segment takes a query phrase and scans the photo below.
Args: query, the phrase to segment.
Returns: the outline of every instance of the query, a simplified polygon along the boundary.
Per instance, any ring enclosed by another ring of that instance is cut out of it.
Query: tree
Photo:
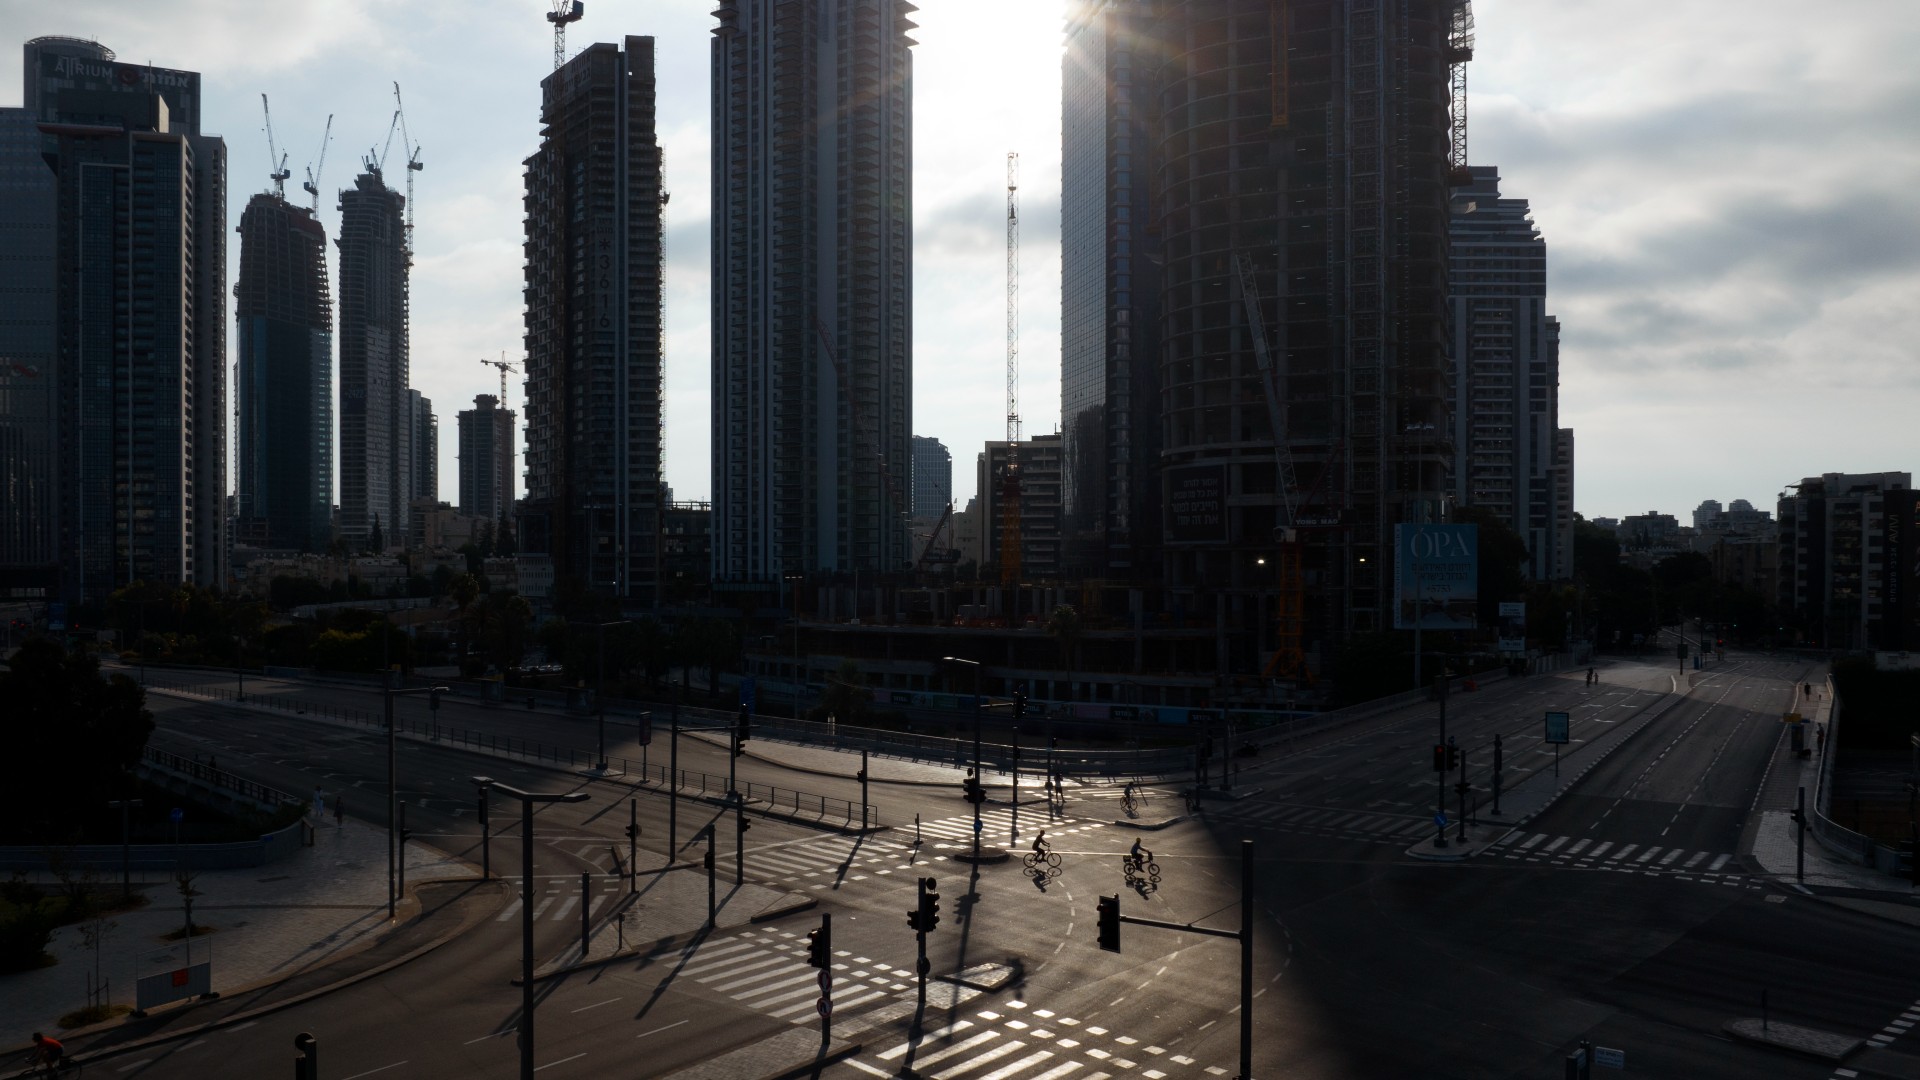
[[[503,510],[494,533],[494,548],[496,556],[511,557],[517,553],[517,544],[509,514]]]
[[[460,574],[450,578],[447,594],[456,604],[456,624],[460,630],[456,664],[464,663],[465,655],[471,646],[472,630],[467,621],[467,610],[481,591],[478,580],[471,574]]]
[[[0,735],[15,765],[6,784],[0,784],[0,837],[11,843],[53,843],[70,839],[74,823],[91,817],[105,801],[131,790],[133,773],[155,724],[144,704],[145,690],[125,675],[101,676],[96,658],[79,650],[69,653],[51,640],[31,639],[12,656],[10,669],[0,680]]]
[[[842,660],[835,673],[828,681],[822,695],[820,704],[808,711],[806,718],[817,721],[831,719],[838,723],[863,726],[870,720],[872,710],[873,694],[857,664],[852,658]]]
[[[367,548],[368,553],[375,554],[382,554],[385,550],[385,541],[379,516],[377,512],[373,517]]]

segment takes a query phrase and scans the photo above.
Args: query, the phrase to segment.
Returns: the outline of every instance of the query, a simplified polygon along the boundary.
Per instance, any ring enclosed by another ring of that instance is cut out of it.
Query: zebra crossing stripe
[[[779,990],[796,985],[795,980],[788,980],[779,985],[766,988],[758,993],[743,995],[737,995],[738,999],[758,1007],[765,1007],[802,997],[809,998],[818,996],[818,987],[815,978],[803,975],[797,978],[799,989],[777,994]],[[764,996],[770,993],[776,996]]]
[[[1041,1050],[978,1079],[981,1080],[1005,1080],[1013,1075],[1054,1056],[1051,1051]],[[1017,1049],[1022,1045],[1015,1043],[1012,1048]]]
[[[1731,854],[1721,854],[1715,858],[1708,868],[1708,872],[1717,872],[1732,858]]]
[[[706,970],[738,961],[741,953],[758,948],[754,943],[745,941],[727,944],[716,948],[702,949],[697,952],[694,959],[681,967],[681,974],[688,977],[696,977]]]
[[[964,1053],[981,1044],[991,1041],[999,1036],[999,1032],[989,1029],[968,1039],[931,1054],[915,1058],[916,1071],[923,1071],[928,1067],[956,1054]]]
[[[506,921],[516,915],[519,911],[523,904],[522,898],[515,896],[511,902],[496,919],[496,921]]]
[[[1324,822],[1325,826],[1329,828],[1337,828],[1342,827],[1361,816],[1355,812],[1338,816]]]
[[[792,960],[783,956],[773,956],[726,969],[695,980],[703,985],[718,979],[744,976],[729,982],[713,986],[716,991],[727,993],[744,986],[783,974]]]
[[[1068,1061],[1052,1069],[1033,1078],[1033,1080],[1057,1080],[1082,1067],[1083,1063],[1076,1061]]]
[[[1671,850],[1667,855],[1660,859],[1659,865],[1665,866],[1671,863],[1681,855],[1683,851],[1677,848]]]
[[[1702,851],[1694,854],[1684,865],[1686,869],[1691,869],[1709,857],[1709,853]]]
[[[961,1020],[947,1026],[924,1033],[921,1042],[930,1042],[973,1026],[971,1021]],[[903,1056],[914,1046],[915,1042],[903,1042],[897,1046],[877,1055],[882,1060],[890,1061]]]
[[[1654,857],[1662,848],[1655,846],[1651,846],[1635,859],[1636,864],[1644,864]]]
[[[1591,843],[1591,839],[1581,839],[1568,848],[1565,854],[1570,856],[1576,854]]]
[[[1618,861],[1624,858],[1639,847],[1637,843],[1630,843],[1625,845],[1618,850],[1610,857],[1610,861]]]
[[[954,1068],[935,1074],[934,1080],[948,1080],[994,1061],[1025,1048],[1026,1043],[1016,1040],[999,1044],[977,1056],[966,1060]]]
[[[1527,850],[1532,848],[1541,842],[1546,839],[1546,834],[1532,834],[1528,840],[1521,844],[1521,850]]]
[[[1600,858],[1604,852],[1613,846],[1613,842],[1603,842],[1594,847],[1592,851],[1588,853],[1588,857],[1596,859]]]
[[[1556,838],[1542,849],[1543,852],[1553,852],[1568,842],[1569,837],[1561,836]]]
[[[553,903],[554,897],[549,895],[544,897],[534,911],[532,917],[536,922],[541,918],[548,907]]]

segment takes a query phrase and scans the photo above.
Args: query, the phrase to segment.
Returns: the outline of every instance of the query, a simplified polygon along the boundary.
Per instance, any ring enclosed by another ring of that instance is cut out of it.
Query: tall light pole
[[[445,685],[419,688],[399,689],[383,686],[383,707],[387,738],[387,770],[388,808],[387,821],[388,843],[388,898],[389,920],[395,919],[397,904],[397,842],[398,810],[397,777],[397,730],[395,724],[393,700],[396,695],[431,694],[431,708],[437,712],[440,695],[449,691]]]
[[[598,720],[598,748],[596,770],[603,774],[608,770],[605,734],[605,630],[611,627],[630,625],[630,620],[615,620],[595,624],[598,640],[598,660],[595,710]]]
[[[973,774],[976,784],[984,786],[984,775],[982,769],[981,728],[981,717],[982,705],[979,693],[979,675],[981,664],[977,661],[950,656],[941,658],[943,663],[968,666],[972,674],[974,728],[974,755]],[[973,816],[974,852],[977,860],[979,854],[981,829],[981,802],[973,802]]]
[[[522,1007],[520,1019],[520,1080],[532,1080],[535,1071],[534,1062],[535,1016],[533,948],[533,816],[535,803],[575,803],[587,801],[590,797],[585,791],[542,793],[528,792],[496,781],[491,784],[491,789],[520,800],[522,807],[522,860],[523,882],[522,911]],[[485,778],[474,777],[476,784]]]

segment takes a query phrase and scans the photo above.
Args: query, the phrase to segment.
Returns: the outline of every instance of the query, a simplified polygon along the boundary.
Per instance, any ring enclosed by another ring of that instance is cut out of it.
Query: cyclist
[[[36,1064],[58,1068],[62,1066],[64,1057],[64,1047],[62,1043],[39,1032],[34,1032],[32,1038],[35,1047],[34,1058]]]
[[[1152,852],[1143,848],[1140,838],[1136,836],[1130,851],[1130,856],[1137,871],[1145,872],[1146,864],[1152,860]]]
[[[1126,785],[1123,794],[1123,805],[1129,809],[1135,806],[1137,802],[1136,789],[1136,782],[1130,780]]]
[[[1050,853],[1050,845],[1046,839],[1044,829],[1036,834],[1032,844],[1032,852],[1037,860],[1045,860]]]

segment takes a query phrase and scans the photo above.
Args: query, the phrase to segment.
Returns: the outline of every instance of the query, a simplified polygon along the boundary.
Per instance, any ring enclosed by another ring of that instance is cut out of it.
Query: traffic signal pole
[[[1240,945],[1240,1026],[1239,1037],[1240,1071],[1236,1080],[1251,1080],[1253,973],[1253,917],[1254,905],[1252,840],[1243,840],[1241,844],[1242,913],[1240,929],[1236,931],[1122,915],[1119,911],[1119,895],[1099,897],[1102,948],[1119,952],[1118,925],[1122,923],[1238,939]]]

